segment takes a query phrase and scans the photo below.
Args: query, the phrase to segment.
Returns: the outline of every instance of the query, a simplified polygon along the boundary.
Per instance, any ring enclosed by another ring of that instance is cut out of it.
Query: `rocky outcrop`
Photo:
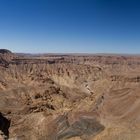
[[[16,57],[17,56],[10,51],[5,49],[0,49],[0,66],[4,67],[8,67],[9,64],[12,59]]]
[[[26,55],[14,54],[6,50],[0,50],[0,113],[0,126],[1,136],[6,139],[5,135],[11,140],[19,139],[20,140],[89,140],[117,140],[134,138],[132,140],[138,140],[140,131],[139,106],[140,99],[139,95],[140,89],[140,77],[139,73],[140,69],[140,57],[136,56],[107,56],[103,55],[99,56],[73,55]]]

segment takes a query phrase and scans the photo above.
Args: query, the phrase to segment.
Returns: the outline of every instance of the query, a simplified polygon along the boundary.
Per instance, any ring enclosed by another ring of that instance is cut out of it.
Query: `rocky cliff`
[[[0,127],[0,132],[2,139],[17,140],[87,140],[139,140],[140,136],[140,113],[139,109],[140,105],[140,58],[139,56],[91,55],[48,55],[41,55],[37,56],[29,55],[16,55],[7,50],[0,50]]]

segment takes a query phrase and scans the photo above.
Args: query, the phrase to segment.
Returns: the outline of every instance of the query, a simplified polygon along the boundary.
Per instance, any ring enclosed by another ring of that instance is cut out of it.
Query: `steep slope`
[[[140,69],[140,57],[125,56],[77,56],[69,55],[61,56],[57,55],[49,56],[27,56],[22,54],[22,56],[17,56],[6,50],[0,52],[1,59],[0,64],[0,107],[1,117],[8,121],[6,122],[1,119],[2,122],[0,128],[2,137],[6,136],[13,140],[19,139],[20,140],[67,140],[65,139],[74,140],[105,140],[103,139],[112,140],[130,140],[128,139],[138,140],[140,129],[140,122],[139,118],[140,114],[139,110],[140,104],[140,98],[139,94],[140,90],[140,77],[139,73]]]

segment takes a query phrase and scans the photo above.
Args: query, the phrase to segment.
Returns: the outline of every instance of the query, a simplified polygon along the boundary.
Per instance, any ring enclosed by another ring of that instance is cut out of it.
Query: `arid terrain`
[[[140,140],[140,56],[126,55],[106,55],[102,54],[92,55],[85,54],[81,55],[75,54],[44,54],[40,55],[20,54],[15,54],[8,50],[0,49],[0,140],[77,140]]]

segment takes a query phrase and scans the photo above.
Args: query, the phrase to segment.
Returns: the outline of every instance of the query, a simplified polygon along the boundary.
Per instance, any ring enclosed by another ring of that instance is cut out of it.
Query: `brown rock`
[[[0,137],[4,138],[6,135],[11,140],[69,140],[123,140],[121,139],[130,140],[139,140],[140,124],[140,94],[140,56],[102,55],[69,55],[39,55],[39,56],[19,54],[14,54],[7,50],[0,50],[0,127],[1,133]]]

